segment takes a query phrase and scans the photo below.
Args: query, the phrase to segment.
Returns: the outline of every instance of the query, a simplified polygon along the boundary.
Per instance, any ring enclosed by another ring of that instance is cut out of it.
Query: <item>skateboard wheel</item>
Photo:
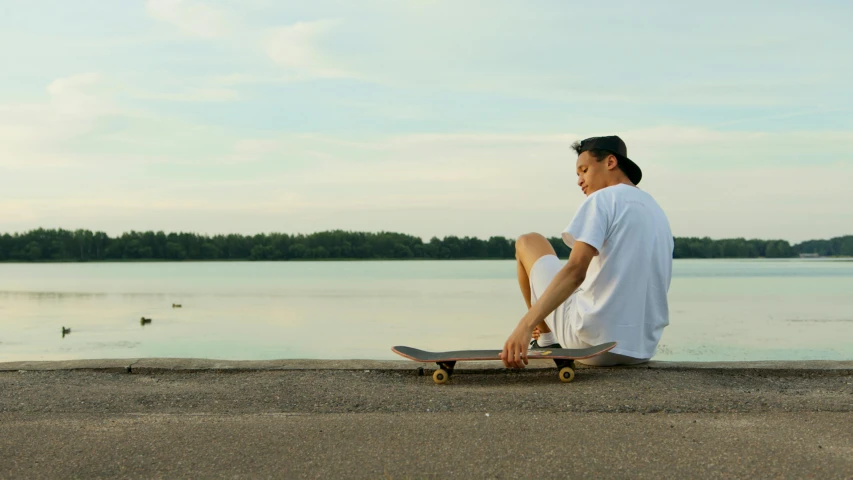
[[[446,370],[439,368],[433,374],[433,378],[434,382],[438,384],[442,384],[446,383],[449,379],[450,375]]]
[[[565,367],[559,370],[559,377],[562,382],[566,383],[571,382],[574,378],[574,370],[570,367]]]

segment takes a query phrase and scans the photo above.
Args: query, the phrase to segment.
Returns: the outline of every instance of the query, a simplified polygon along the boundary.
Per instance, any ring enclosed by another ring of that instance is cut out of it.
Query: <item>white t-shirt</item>
[[[562,235],[563,240],[570,248],[576,240],[589,244],[600,252],[592,259],[585,280],[576,292],[569,319],[579,339],[592,345],[615,341],[618,345],[610,352],[646,360],[654,355],[663,330],[669,323],[667,293],[670,285],[674,242],[668,220],[664,212],[649,194],[631,185],[619,184],[596,191],[588,196]]]

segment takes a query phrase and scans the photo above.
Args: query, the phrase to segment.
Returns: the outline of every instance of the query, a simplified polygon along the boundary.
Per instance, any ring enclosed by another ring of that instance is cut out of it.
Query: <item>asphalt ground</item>
[[[623,368],[579,368],[574,382],[561,384],[554,368],[532,368],[520,372],[503,370],[498,363],[462,365],[447,385],[434,385],[428,364],[422,373],[410,362],[227,362],[208,360],[132,359],[66,363],[24,362],[0,364],[0,478],[549,478],[853,478],[853,362],[763,362],[747,364],[661,364]]]

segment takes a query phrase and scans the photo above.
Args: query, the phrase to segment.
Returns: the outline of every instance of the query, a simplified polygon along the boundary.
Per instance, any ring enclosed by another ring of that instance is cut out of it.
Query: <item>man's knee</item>
[[[547,238],[540,234],[536,233],[529,233],[520,236],[516,241],[516,258],[521,261],[527,271],[529,272],[536,260],[541,257],[548,254],[557,255]]]
[[[526,251],[543,245],[543,242],[550,244],[544,236],[538,233],[529,233],[521,235],[515,242],[516,257],[520,251]]]

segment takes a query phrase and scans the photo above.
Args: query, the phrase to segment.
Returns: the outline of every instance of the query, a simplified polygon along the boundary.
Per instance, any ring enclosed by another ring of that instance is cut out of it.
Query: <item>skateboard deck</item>
[[[418,362],[435,362],[439,367],[433,374],[434,381],[439,384],[446,383],[452,374],[456,361],[495,360],[501,360],[500,356],[501,350],[468,350],[437,352],[431,352],[405,346],[395,346],[391,350],[402,356]],[[610,350],[616,346],[616,342],[611,342],[582,349],[543,348],[529,349],[527,355],[527,359],[553,359],[559,370],[559,377],[562,382],[571,382],[574,377],[573,360],[590,358]]]

